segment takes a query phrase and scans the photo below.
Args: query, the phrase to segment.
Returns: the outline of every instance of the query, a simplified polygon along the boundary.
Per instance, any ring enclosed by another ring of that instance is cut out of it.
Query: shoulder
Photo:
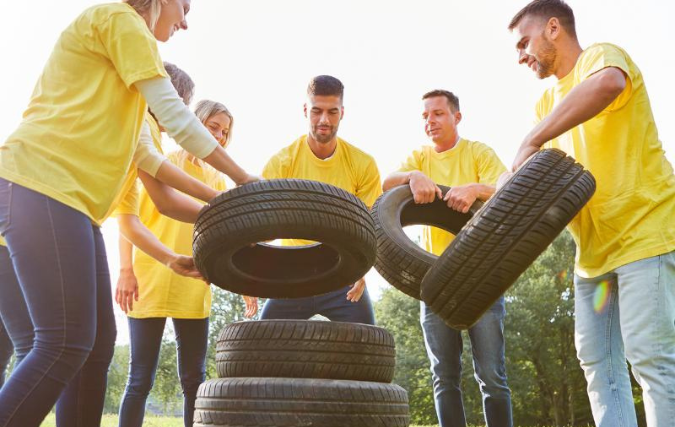
[[[338,137],[338,142],[344,151],[345,154],[358,164],[362,164],[366,165],[371,164],[375,164],[375,160],[373,156],[369,154],[352,144]]]

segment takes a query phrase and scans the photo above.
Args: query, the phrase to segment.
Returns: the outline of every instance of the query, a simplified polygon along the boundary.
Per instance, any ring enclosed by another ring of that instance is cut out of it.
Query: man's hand
[[[520,147],[515,157],[512,167],[512,172],[517,171],[529,158],[540,150],[540,147],[532,144],[526,139]]]
[[[191,257],[176,254],[166,265],[170,268],[177,274],[184,276],[203,280],[201,273],[197,269],[194,263],[194,259]]]
[[[468,185],[453,187],[447,192],[443,200],[447,202],[448,207],[456,211],[463,213],[467,213],[472,205],[477,200],[479,193],[477,186],[474,184],[468,184]]]
[[[351,286],[351,289],[347,293],[346,299],[354,303],[358,302],[361,298],[365,290],[366,285],[365,278],[361,278]]]
[[[241,182],[236,183],[238,186],[241,185],[257,182],[261,180],[262,180],[262,178],[256,175],[248,174],[246,178]]]
[[[120,306],[123,311],[127,313],[133,310],[133,302],[138,301],[139,293],[137,280],[132,268],[121,269],[116,288],[115,296],[115,300]]]
[[[512,172],[503,172],[498,179],[496,186],[497,190],[498,190],[506,184],[506,182],[515,174]]]
[[[256,297],[243,296],[246,306],[245,314],[244,314],[246,318],[249,318],[254,317],[258,310],[258,298]]]
[[[433,202],[437,196],[440,200],[443,196],[441,189],[428,177],[419,171],[412,171],[410,175],[409,185],[413,195],[414,201],[417,204],[424,204]]]

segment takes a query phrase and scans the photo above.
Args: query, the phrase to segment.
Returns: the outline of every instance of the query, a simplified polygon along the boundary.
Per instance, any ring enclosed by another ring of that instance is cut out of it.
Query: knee
[[[126,392],[129,395],[147,397],[153,387],[155,376],[155,371],[149,368],[140,367],[132,365],[127,383]]]
[[[190,370],[183,370],[181,373],[180,378],[182,389],[185,394],[195,393],[200,385],[204,382],[206,377],[205,366],[203,363],[200,367]]]

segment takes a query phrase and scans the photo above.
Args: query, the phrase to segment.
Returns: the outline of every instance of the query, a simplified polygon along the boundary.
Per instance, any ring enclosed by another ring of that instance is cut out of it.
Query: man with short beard
[[[342,83],[334,77],[323,75],[312,78],[308,86],[307,93],[307,101],[304,106],[304,113],[309,125],[309,133],[300,137],[294,142],[280,151],[269,160],[263,171],[264,178],[269,179],[292,178],[312,180],[334,185],[355,195],[370,208],[381,193],[380,175],[374,159],[370,156],[337,136],[339,125],[344,113],[343,100],[344,89]],[[308,319],[317,313],[334,321],[374,324],[374,315],[372,305],[366,287],[365,278],[361,278],[355,283],[326,294],[312,297],[289,299],[268,299],[263,309],[260,319]],[[283,244],[293,246],[309,244],[300,240],[285,240]]]
[[[675,419],[675,223],[675,176],[660,143],[642,73],[624,50],[612,44],[599,43],[582,50],[577,39],[573,10],[561,0],[534,0],[514,16],[509,27],[515,36],[519,63],[527,65],[541,79],[554,75],[559,81],[542,96],[536,107],[538,123],[524,139],[513,164],[514,171],[543,146],[560,148],[575,158],[593,174],[597,182],[596,194],[568,226],[577,244],[575,272],[575,341],[578,357],[586,377],[591,406],[596,424],[601,427],[637,426],[637,422],[626,359],[630,362],[634,376],[642,388],[647,423],[649,427],[672,426]]]

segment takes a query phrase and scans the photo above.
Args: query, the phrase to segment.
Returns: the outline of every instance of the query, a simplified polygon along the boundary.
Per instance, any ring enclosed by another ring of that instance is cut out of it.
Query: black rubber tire
[[[266,320],[233,323],[223,329],[218,339],[216,350],[217,373],[219,377],[282,377],[335,379],[389,383],[393,380],[395,365],[395,343],[392,335],[383,328],[369,325],[337,322],[294,320]]]
[[[194,427],[216,426],[225,427],[290,427],[305,426],[328,427],[405,427],[409,425],[409,412],[407,392],[397,385],[380,383],[334,380],[278,378],[227,378],[206,381],[199,387],[195,408]]]
[[[311,296],[326,293],[356,282],[373,266],[376,254],[376,242],[373,222],[367,207],[355,196],[337,187],[313,181],[288,179],[262,181],[242,186],[217,196],[201,211],[194,228],[193,252],[196,266],[208,281],[226,290],[245,295],[270,298],[290,298]],[[260,243],[281,238],[292,238],[316,241],[321,243],[300,247],[281,247]]]
[[[401,185],[386,192],[378,198],[371,211],[373,217],[377,239],[377,258],[374,267],[388,283],[409,296],[420,299],[420,288],[423,277],[439,257],[415,244],[403,231],[403,227],[410,225],[428,225],[437,227],[456,235],[461,229],[482,206],[482,202],[476,201],[468,213],[464,214],[450,209],[444,201],[437,198],[434,202],[427,204],[415,204],[409,185]],[[439,186],[444,196],[451,187]]]
[[[489,200],[456,237],[428,272],[422,283],[422,300],[452,328],[465,329],[473,325],[547,247],[588,201],[595,191],[595,181],[592,175],[561,150],[547,149],[537,153]]]

